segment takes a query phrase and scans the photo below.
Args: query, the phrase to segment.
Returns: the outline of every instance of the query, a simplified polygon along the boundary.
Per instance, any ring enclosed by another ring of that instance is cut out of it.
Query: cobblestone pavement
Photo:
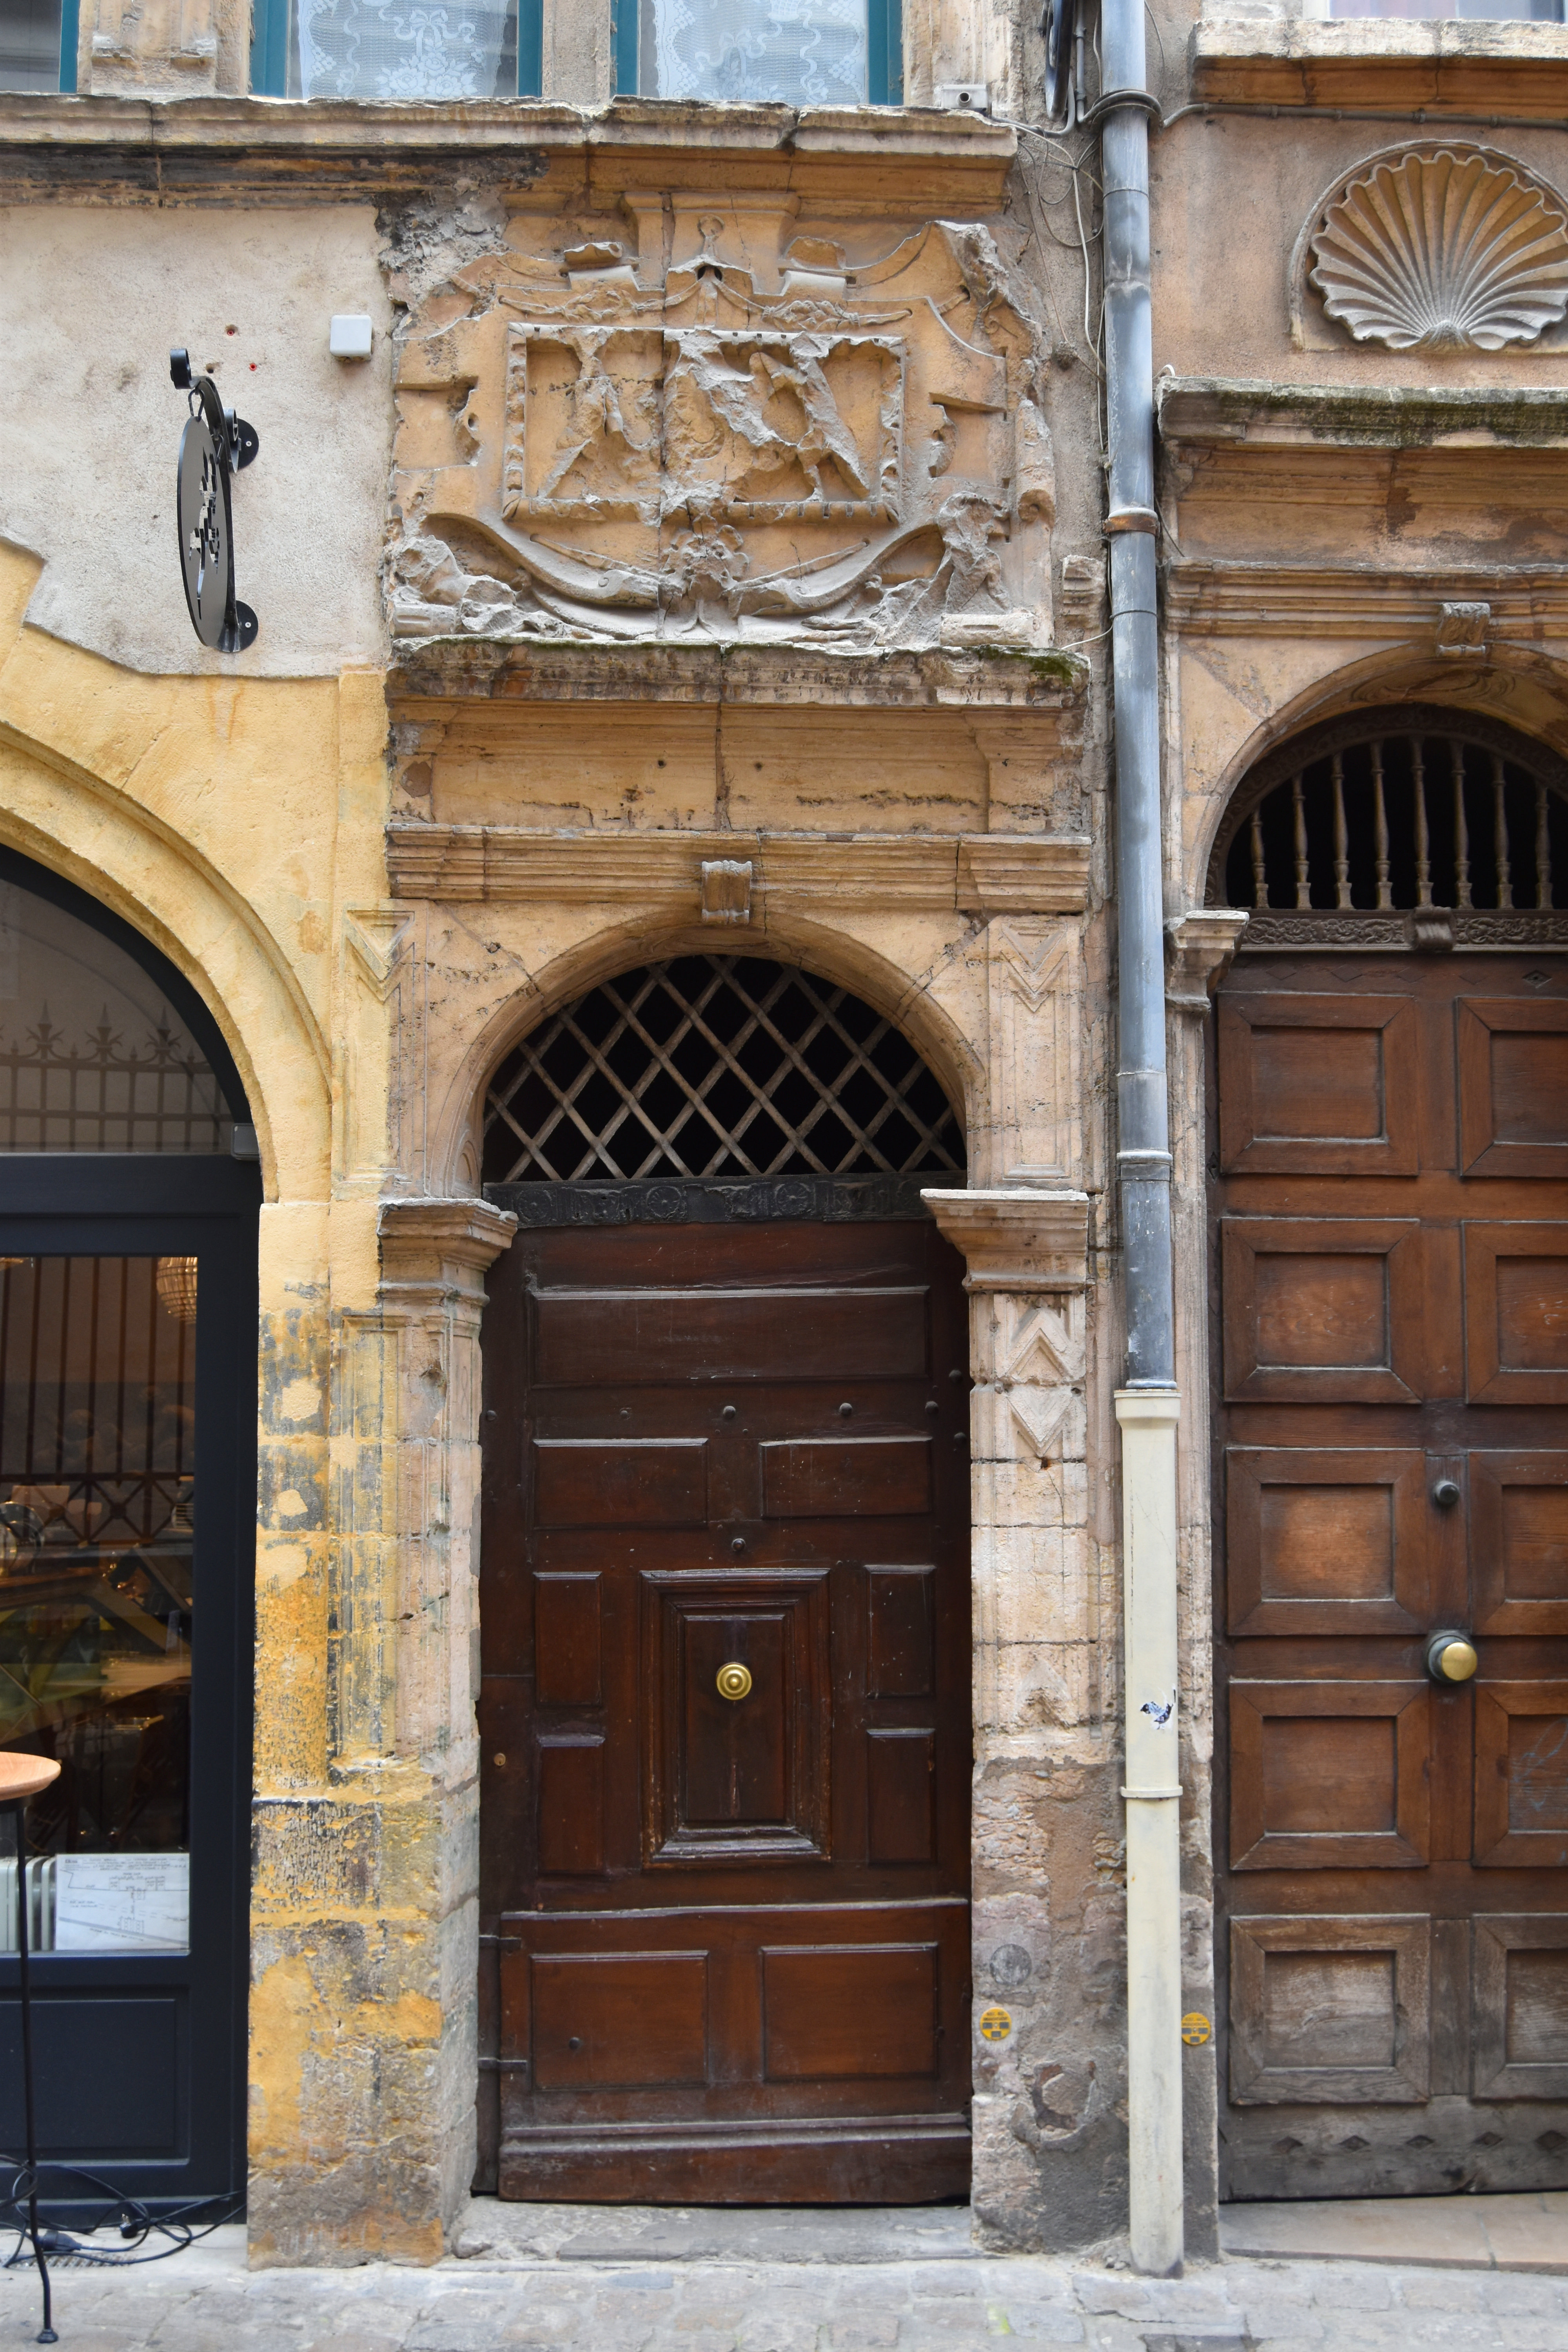
[[[683,2257],[656,2266],[613,2260],[544,2258],[493,2246],[425,2272],[378,2265],[350,2271],[247,2271],[239,2231],[165,2262],[126,2273],[64,2267],[57,2276],[56,2324],[67,2352],[998,2352],[1003,2340],[1027,2347],[1082,2346],[1089,2352],[1311,2352],[1428,2346],[1487,2352],[1568,2352],[1568,2277],[1515,2273],[1307,2261],[1226,2261],[1168,2284],[1142,2281],[1113,2269],[943,2251],[940,2242],[900,2261],[864,2259],[752,2261]],[[0,2348],[30,2344],[39,2327],[37,2282],[31,2272],[0,2273]]]

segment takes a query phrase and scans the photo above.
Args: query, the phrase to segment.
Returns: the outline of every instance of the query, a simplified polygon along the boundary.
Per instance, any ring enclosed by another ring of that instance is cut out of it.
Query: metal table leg
[[[42,2326],[36,2342],[51,2345],[59,2341],[52,2325],[51,2284],[40,2234],[37,2208],[37,2163],[31,2021],[29,1926],[25,1841],[25,1800],[6,1801],[3,1809],[12,1814],[16,1875],[16,1947],[18,1954],[27,2191],[28,2231],[42,2288]]]

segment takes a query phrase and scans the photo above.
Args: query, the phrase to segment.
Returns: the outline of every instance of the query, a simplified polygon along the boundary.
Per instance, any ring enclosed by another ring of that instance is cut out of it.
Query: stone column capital
[[[381,1254],[383,1295],[420,1290],[482,1297],[484,1272],[515,1235],[518,1219],[479,1196],[455,1199],[420,1198],[384,1200],[379,1206],[377,1230]]]
[[[1205,908],[1167,921],[1165,929],[1168,955],[1166,1002],[1172,1009],[1199,1015],[1207,1014],[1209,999],[1235,953],[1249,919],[1246,910]]]
[[[965,1286],[972,1291],[1039,1292],[1085,1288],[1088,1282],[1089,1195],[1078,1190],[922,1190],[921,1196],[946,1238],[964,1255],[968,1266]]]

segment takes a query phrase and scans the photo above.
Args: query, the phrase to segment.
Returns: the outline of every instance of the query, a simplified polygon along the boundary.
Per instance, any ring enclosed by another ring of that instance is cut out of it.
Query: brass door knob
[[[1434,1680],[1445,1684],[1459,1684],[1473,1677],[1479,1667],[1479,1656],[1470,1638],[1463,1632],[1447,1631],[1433,1634],[1427,1642],[1426,1659],[1428,1673]]]
[[[738,1662],[730,1662],[720,1667],[716,1679],[716,1686],[721,1696],[729,1701],[737,1702],[745,1698],[752,1689],[752,1676],[748,1667]]]

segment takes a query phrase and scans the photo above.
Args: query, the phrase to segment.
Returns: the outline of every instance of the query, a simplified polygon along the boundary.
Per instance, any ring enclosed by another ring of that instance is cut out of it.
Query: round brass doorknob
[[[1441,1683],[1457,1684],[1471,1679],[1479,1669],[1479,1655],[1472,1643],[1463,1633],[1446,1632],[1434,1634],[1427,1643],[1426,1656],[1427,1670],[1434,1679]]]
[[[748,1667],[739,1662],[731,1662],[721,1666],[716,1678],[716,1685],[721,1696],[729,1701],[737,1702],[745,1698],[752,1689],[752,1676]]]

